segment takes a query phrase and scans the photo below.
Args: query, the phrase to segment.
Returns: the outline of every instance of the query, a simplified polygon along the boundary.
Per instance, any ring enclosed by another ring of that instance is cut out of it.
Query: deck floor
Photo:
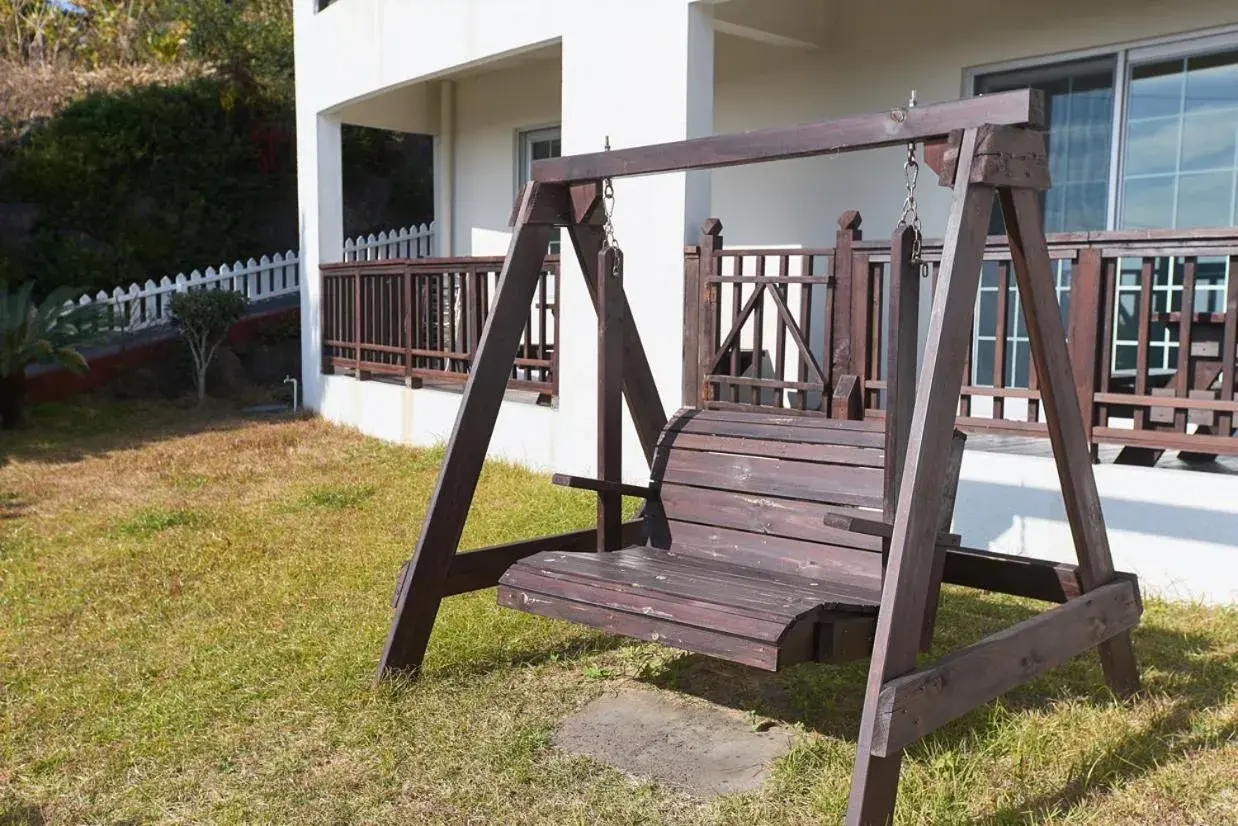
[[[990,452],[1044,457],[1050,458],[1052,454],[1049,440],[1043,437],[978,434],[969,434],[966,449]],[[1201,472],[1238,475],[1238,456],[1222,456],[1211,462],[1187,462],[1180,459],[1177,451],[1166,451],[1154,467]],[[1100,464],[1113,464],[1121,451],[1121,446],[1101,444],[1098,448]]]

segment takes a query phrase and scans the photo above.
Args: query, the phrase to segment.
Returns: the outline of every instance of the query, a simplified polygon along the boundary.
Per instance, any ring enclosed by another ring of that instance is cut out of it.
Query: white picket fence
[[[434,254],[435,223],[431,223],[381,233],[345,240],[343,260],[347,262],[394,259],[399,258],[416,258],[429,257]]]
[[[295,251],[289,251],[246,261],[240,261],[172,277],[165,276],[157,283],[153,280],[91,295],[83,295],[77,301],[78,305],[107,304],[107,325],[112,332],[136,331],[169,324],[171,320],[171,298],[174,293],[205,289],[230,290],[243,293],[252,303],[298,292],[300,285],[300,257]],[[344,258],[348,261],[427,257],[433,253],[434,224],[430,223],[347,240],[344,245]]]

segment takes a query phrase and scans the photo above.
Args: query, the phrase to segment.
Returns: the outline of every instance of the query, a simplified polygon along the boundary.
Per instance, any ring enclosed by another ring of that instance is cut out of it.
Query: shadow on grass
[[[1238,726],[1231,725],[1219,733],[1192,733],[1204,711],[1223,707],[1238,677],[1238,662],[1223,656],[1208,656],[1220,643],[1204,634],[1168,630],[1145,622],[1134,630],[1135,653],[1145,674],[1144,691],[1169,695],[1176,702],[1149,724],[1134,729],[1094,762],[1080,768],[1061,788],[994,813],[983,823],[1004,824],[1044,817],[1105,793],[1208,745],[1238,735]],[[722,705],[788,723],[798,724],[826,736],[853,741],[857,739],[869,660],[840,665],[804,664],[776,674],[696,655],[686,655],[641,678],[648,685],[686,693]],[[942,602],[933,649],[921,662],[926,663],[1040,612],[1031,603],[1015,602],[952,589]],[[1001,705],[1011,713],[1048,707],[1059,701],[1080,700],[1101,704],[1116,702],[1104,683],[1096,652],[1087,652],[1002,696]],[[971,741],[983,741],[999,725],[983,706],[930,735],[924,742],[930,748],[947,748]]]
[[[435,677],[453,679],[484,676],[501,669],[542,665],[554,662],[566,662],[590,655],[612,651],[630,643],[629,639],[600,633],[585,633],[564,644],[560,641],[530,646],[523,650],[512,651],[490,650],[483,656],[475,656],[437,666],[429,659],[426,673]]]
[[[13,492],[0,491],[0,521],[10,519],[14,519],[22,516],[26,514],[28,507],[28,503],[22,499],[19,495]]]
[[[118,450],[134,449],[146,444],[212,431],[237,429],[254,422],[283,420],[289,418],[258,414],[246,414],[228,402],[210,401],[200,408],[187,403],[109,401],[92,397],[84,397],[79,402],[35,404],[31,409],[31,424],[22,430],[6,432],[0,442],[0,467],[15,459],[38,463],[70,463]]]

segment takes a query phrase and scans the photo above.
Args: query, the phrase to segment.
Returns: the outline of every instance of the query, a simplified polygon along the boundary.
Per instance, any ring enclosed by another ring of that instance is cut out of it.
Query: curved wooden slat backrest
[[[652,475],[660,500],[646,511],[650,544],[683,554],[810,577],[831,576],[881,580],[881,539],[823,525],[823,517],[833,509],[880,518],[883,505],[884,435],[880,422],[848,421],[749,412],[684,409],[671,419],[659,442]]]

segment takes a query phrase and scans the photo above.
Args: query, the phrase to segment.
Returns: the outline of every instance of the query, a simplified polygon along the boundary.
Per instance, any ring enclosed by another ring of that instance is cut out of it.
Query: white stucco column
[[[319,264],[341,261],[343,242],[343,201],[340,121],[330,116],[311,112],[304,114],[298,112],[298,188],[300,237],[302,390],[303,404],[310,409],[322,410],[322,355],[320,309],[321,280],[319,274]]]
[[[671,141],[713,133],[714,48],[709,6],[664,0],[627,0],[609,5],[601,16],[593,3],[572,4],[564,27],[562,70],[562,126],[564,155],[601,150],[608,135],[613,149]],[[664,404],[670,413],[679,407],[682,375],[683,295],[683,244],[695,236],[710,207],[710,172],[667,174],[615,181],[615,227],[625,255],[625,287]],[[570,255],[565,256],[562,285],[560,415],[555,462],[564,472],[594,473],[596,461],[596,319],[578,269]],[[635,481],[647,476],[647,467],[629,420],[624,435],[625,476]]]
[[[455,149],[456,139],[456,85],[454,81],[444,79],[439,85],[438,131],[434,139],[434,218],[436,227],[435,254],[446,257],[456,254],[454,239],[454,223],[456,176]]]

